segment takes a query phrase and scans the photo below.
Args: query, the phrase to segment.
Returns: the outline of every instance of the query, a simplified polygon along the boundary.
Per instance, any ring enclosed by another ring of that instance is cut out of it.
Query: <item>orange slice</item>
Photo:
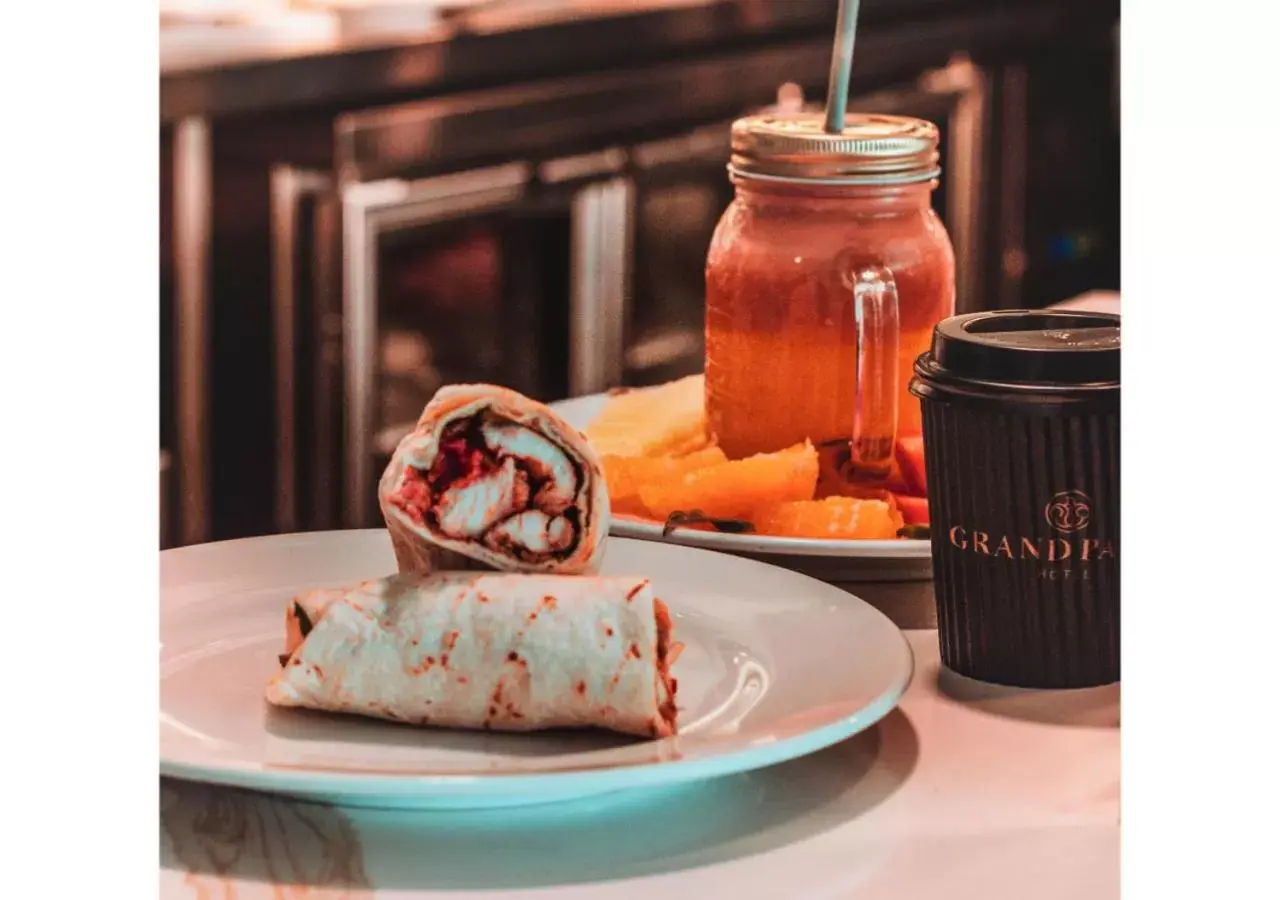
[[[681,457],[629,457],[607,456],[601,460],[604,469],[612,512],[644,516],[648,514],[640,499],[639,492],[642,485],[674,481],[692,471],[727,462],[727,458],[718,447],[709,447]]]
[[[681,477],[639,485],[639,497],[650,516],[664,521],[672,512],[698,510],[712,518],[748,518],[751,510],[765,504],[812,499],[818,475],[818,453],[812,445],[808,441],[789,449],[709,466],[684,473]]]
[[[775,503],[758,507],[749,516],[758,534],[820,539],[895,539],[899,528],[903,526],[902,513],[889,501],[835,496],[820,500]]]

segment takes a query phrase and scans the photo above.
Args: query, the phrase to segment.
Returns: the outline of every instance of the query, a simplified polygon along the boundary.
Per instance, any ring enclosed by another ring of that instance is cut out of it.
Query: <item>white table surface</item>
[[[874,728],[834,748],[777,767],[666,791],[608,796],[569,805],[477,812],[415,813],[336,809],[276,797],[165,780],[161,786],[161,897],[308,900],[420,898],[610,900],[641,897],[815,900],[946,897],[950,900],[1108,900],[1119,896],[1119,686],[1067,692],[1035,692],[986,686],[940,671],[935,631],[911,631],[917,671],[901,706]]]
[[[1121,314],[1121,296],[1118,292],[1102,291],[1092,291],[1052,305],[1052,308],[1117,314]]]

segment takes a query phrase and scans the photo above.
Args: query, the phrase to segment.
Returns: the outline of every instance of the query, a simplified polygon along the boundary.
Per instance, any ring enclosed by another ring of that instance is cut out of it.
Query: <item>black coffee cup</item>
[[[936,326],[931,349],[917,359],[910,390],[922,403],[934,580],[942,663],[962,675],[998,684],[1045,688],[1087,687],[1120,679],[1120,316],[1085,312],[1011,310],[955,316]]]

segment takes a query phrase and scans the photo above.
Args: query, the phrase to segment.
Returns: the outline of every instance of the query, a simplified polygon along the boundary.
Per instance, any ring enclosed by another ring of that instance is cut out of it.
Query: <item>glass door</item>
[[[724,170],[729,156],[729,122],[722,122],[674,138],[638,145],[632,152],[635,182],[634,235],[635,261],[625,329],[626,340],[620,384],[634,386],[660,383],[702,371],[704,352],[704,272],[706,252],[716,225],[734,193]]]

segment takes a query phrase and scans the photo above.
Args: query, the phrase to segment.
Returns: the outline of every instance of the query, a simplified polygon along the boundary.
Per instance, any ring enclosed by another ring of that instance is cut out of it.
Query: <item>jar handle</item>
[[[898,412],[898,387],[899,305],[898,292],[893,275],[887,267],[863,265],[853,269],[849,276],[852,293],[852,311],[856,340],[856,369],[854,377],[854,401],[850,467],[851,473],[858,479],[878,480],[889,476],[893,460]]]

